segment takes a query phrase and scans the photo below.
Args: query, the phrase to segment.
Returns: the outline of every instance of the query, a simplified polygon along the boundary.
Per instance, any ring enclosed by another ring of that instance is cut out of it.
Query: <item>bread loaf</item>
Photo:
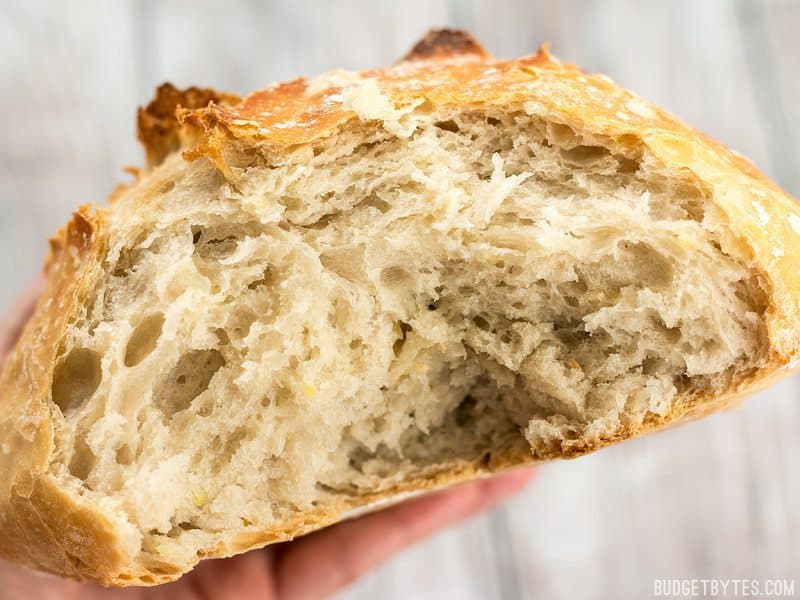
[[[147,585],[173,580],[204,558],[228,556],[323,527],[375,502],[536,461],[581,455],[618,441],[728,407],[790,370],[797,361],[800,282],[800,212],[795,202],[741,157],[603,76],[589,74],[553,59],[546,50],[515,60],[495,60],[464,32],[433,31],[402,61],[386,69],[358,72],[339,71],[271,86],[243,98],[195,88],[181,92],[166,84],[139,116],[139,133],[147,152],[147,166],[104,207],[82,206],[51,241],[46,290],[0,378],[0,555],[28,566],[107,585]]]

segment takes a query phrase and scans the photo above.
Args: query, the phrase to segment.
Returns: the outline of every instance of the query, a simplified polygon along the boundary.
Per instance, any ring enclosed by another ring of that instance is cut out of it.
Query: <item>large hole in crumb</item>
[[[568,149],[562,148],[559,152],[564,162],[576,166],[584,166],[593,165],[609,157],[610,153],[608,149],[598,146],[579,145]]]
[[[454,120],[444,120],[446,121],[441,121],[434,123],[435,127],[441,130],[459,134],[460,130],[457,124]]]
[[[217,349],[206,349],[192,351],[183,355],[162,383],[158,392],[155,396],[155,402],[158,407],[166,416],[170,416],[189,407],[195,398],[207,389],[214,375],[225,363],[224,357]]]
[[[80,348],[71,351],[56,365],[52,385],[52,398],[64,414],[76,409],[85,403],[96,391],[101,381],[102,373],[99,354],[91,349]]]
[[[384,268],[381,272],[380,278],[382,284],[388,287],[397,287],[407,285],[410,280],[410,274],[402,267],[395,265]]]
[[[235,252],[238,245],[244,232],[237,232],[228,227],[204,228],[197,226],[191,228],[195,255],[206,261],[217,261],[229,257]]]
[[[261,277],[250,282],[247,286],[249,290],[257,290],[262,287],[268,288],[275,283],[276,277],[275,271],[268,266],[266,266]]]
[[[391,205],[373,193],[367,197],[361,202],[361,206],[365,207],[365,208],[369,207],[377,209],[381,213],[387,213],[391,209]]]
[[[222,453],[222,455],[226,461],[230,461],[244,442],[251,439],[255,435],[252,429],[244,427],[239,427],[233,432],[225,443]]]
[[[408,324],[400,321],[397,325],[399,336],[393,344],[393,352],[395,356],[399,356],[402,351],[404,345],[407,338],[407,333],[412,331],[412,327]]]
[[[456,425],[460,427],[465,427],[471,425],[475,419],[475,410],[477,402],[472,396],[466,395],[454,410],[453,415]]]
[[[660,288],[669,284],[673,276],[673,268],[670,260],[650,245],[643,242],[625,242],[618,243],[621,251],[620,261],[622,265],[631,276],[633,281],[638,281],[643,287]]]
[[[324,252],[320,254],[320,260],[322,264],[327,270],[332,272],[349,281],[358,281],[364,277],[364,248],[358,247],[351,247],[339,248]]]
[[[148,253],[154,249],[149,246],[144,246],[148,235],[145,233],[140,233],[132,242],[121,249],[115,265],[111,271],[113,276],[123,278],[134,272],[143,261]]]
[[[78,438],[68,467],[70,474],[81,480],[86,480],[94,467],[96,459],[83,436]]]
[[[549,122],[546,126],[549,141],[556,146],[567,147],[572,147],[580,144],[580,140],[574,130],[570,127],[564,124]]]
[[[225,325],[225,331],[228,339],[240,340],[247,336],[252,325],[258,318],[256,314],[249,307],[236,307],[231,310]]]
[[[155,349],[158,340],[161,335],[164,321],[164,317],[162,313],[157,313],[146,318],[135,328],[129,339],[126,349],[124,362],[125,366],[130,367],[137,365]]]
[[[115,463],[122,465],[128,465],[132,463],[133,459],[133,453],[128,445],[123,445],[116,450],[115,457]]]

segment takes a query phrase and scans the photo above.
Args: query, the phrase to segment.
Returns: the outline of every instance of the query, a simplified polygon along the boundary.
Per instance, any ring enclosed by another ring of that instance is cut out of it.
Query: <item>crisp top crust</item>
[[[235,138],[247,138],[257,143],[285,146],[307,143],[326,137],[354,117],[364,120],[390,118],[396,110],[418,106],[426,102],[433,106],[460,105],[507,104],[530,98],[548,67],[564,67],[551,59],[545,47],[536,54],[511,61],[494,60],[469,34],[447,31],[429,33],[401,62],[387,68],[356,72],[332,71],[314,79],[300,78],[253,92],[236,105],[223,106],[213,103],[201,109],[178,109],[177,117],[185,125],[208,133],[224,133]]]
[[[205,107],[210,104],[237,103],[241,100],[238,96],[209,89],[193,87],[180,91],[170,84],[166,83],[157,88],[155,98],[145,107],[140,108],[137,115],[137,123],[138,137],[145,147],[147,167],[151,167],[160,163],[170,154],[181,147],[180,133],[180,126],[175,117],[176,108],[180,106],[188,109]]]
[[[468,33],[452,30],[431,31],[399,62],[387,68],[359,71],[332,71],[312,79],[302,77],[255,91],[237,103],[221,102],[212,97],[200,108],[196,102],[195,87],[186,91],[186,101],[176,100],[178,120],[190,128],[197,128],[208,134],[222,131],[234,138],[248,138],[252,143],[285,146],[308,143],[327,136],[350,119],[381,119],[398,109],[429,103],[434,107],[457,106],[462,110],[497,105],[505,107],[523,104],[529,113],[545,112],[552,118],[561,117],[562,122],[604,135],[612,135],[625,145],[634,143],[643,128],[664,133],[702,135],[669,114],[615,83],[604,75],[589,74],[574,66],[562,63],[550,55],[547,45],[543,45],[537,53],[510,60],[495,59]],[[750,162],[706,138],[717,150],[728,154],[724,160],[756,177],[761,175]],[[199,90],[210,95],[218,92]],[[635,136],[626,140],[626,133]]]

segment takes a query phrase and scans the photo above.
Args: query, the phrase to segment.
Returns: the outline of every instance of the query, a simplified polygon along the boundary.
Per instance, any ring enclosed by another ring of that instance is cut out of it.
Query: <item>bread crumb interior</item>
[[[761,275],[748,266],[746,253],[726,231],[725,221],[688,175],[667,171],[636,147],[613,139],[580,137],[572,128],[519,112],[425,113],[422,107],[394,132],[360,123],[329,140],[279,156],[231,150],[232,173],[226,180],[207,158],[187,164],[177,155],[170,158],[114,211],[103,286],[65,344],[53,381],[54,410],[64,439],[52,470],[73,480],[82,494],[101,496],[140,531],[141,551],[164,560],[181,560],[234,535],[265,530],[292,513],[326,505],[333,497],[385,490],[415,472],[459,461],[481,461],[524,442],[536,456],[587,443],[666,412],[698,391],[719,386],[763,361],[765,297]]]

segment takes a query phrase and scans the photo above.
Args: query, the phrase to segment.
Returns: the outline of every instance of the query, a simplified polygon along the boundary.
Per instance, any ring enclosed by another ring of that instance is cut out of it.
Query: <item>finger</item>
[[[275,575],[279,597],[289,600],[304,600],[325,597],[379,564],[401,549],[449,524],[492,506],[519,490],[531,479],[534,472],[527,470],[514,472],[460,486],[401,504],[367,516],[339,524],[289,543],[275,559]]]
[[[195,593],[192,598],[206,599],[217,598],[228,598],[240,600],[273,600],[276,596],[274,586],[274,580],[271,576],[269,570],[264,568],[264,553],[252,552],[235,557],[202,562],[194,571],[178,582],[162,586],[164,593],[163,598],[172,600],[175,596],[167,588],[171,586],[178,590],[182,584],[190,587]]]
[[[7,313],[0,318],[0,368],[19,337],[27,321],[33,312],[37,301],[44,288],[45,279],[44,275],[40,275],[15,301]]]
[[[0,560],[0,597],[4,600],[28,600],[34,598],[38,600],[85,600],[97,598],[95,596],[84,593],[86,586],[75,582],[62,579],[56,576],[31,570]]]

